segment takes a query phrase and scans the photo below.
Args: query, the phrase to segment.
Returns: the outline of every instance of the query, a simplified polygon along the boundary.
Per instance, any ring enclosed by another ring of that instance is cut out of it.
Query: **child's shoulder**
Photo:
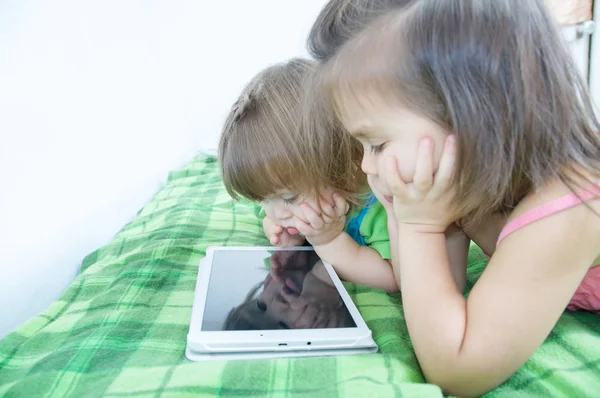
[[[507,226],[517,220],[521,220],[531,218],[546,218],[556,214],[561,213],[566,210],[578,209],[584,213],[590,212],[592,216],[594,211],[598,214],[597,219],[600,228],[600,181],[596,181],[592,179],[579,181],[577,183],[578,188],[572,189],[559,179],[557,177],[538,189],[530,193],[516,206],[507,219]]]
[[[565,245],[552,246],[562,254],[568,252],[575,256],[597,256],[600,252],[600,197],[600,185],[596,182],[577,183],[581,188],[572,189],[560,180],[555,179],[526,196],[509,216],[505,225],[500,234],[497,244],[498,248],[511,241],[509,245],[512,250],[517,250],[524,246],[537,242],[545,246],[547,250],[552,251],[547,245],[548,242],[561,242]]]

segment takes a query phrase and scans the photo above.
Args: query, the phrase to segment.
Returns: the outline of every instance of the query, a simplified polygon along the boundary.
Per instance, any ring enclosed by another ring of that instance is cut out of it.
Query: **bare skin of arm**
[[[399,226],[398,242],[401,266],[395,270],[399,276],[407,325],[419,362],[428,381],[439,385],[449,394],[461,396],[475,396],[489,391],[510,377],[541,345],[563,312],[584,276],[598,254],[598,242],[600,238],[600,219],[584,206],[577,206],[527,226],[513,233],[500,244],[483,274],[466,300],[458,290],[450,267],[450,253],[446,247],[444,234],[423,232],[406,225]],[[600,205],[597,200],[592,202],[598,212]],[[556,194],[549,193],[551,197],[559,197],[564,193]],[[528,210],[516,208],[522,212]]]

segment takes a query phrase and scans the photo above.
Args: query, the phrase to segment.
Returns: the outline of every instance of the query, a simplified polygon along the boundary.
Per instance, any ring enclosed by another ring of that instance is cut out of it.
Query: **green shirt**
[[[363,246],[369,246],[379,253],[383,259],[391,260],[391,255],[389,234],[387,226],[387,214],[384,208],[381,204],[375,197],[371,197],[363,208],[355,208],[350,211],[347,217],[346,232],[358,243]]]

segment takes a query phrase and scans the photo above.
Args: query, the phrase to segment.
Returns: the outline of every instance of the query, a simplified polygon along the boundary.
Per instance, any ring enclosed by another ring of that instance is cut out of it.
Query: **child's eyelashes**
[[[290,205],[295,203],[298,199],[298,195],[288,198],[283,198],[284,203]]]
[[[371,152],[375,154],[378,154],[382,152],[385,146],[385,143],[384,143],[380,145],[371,145]]]

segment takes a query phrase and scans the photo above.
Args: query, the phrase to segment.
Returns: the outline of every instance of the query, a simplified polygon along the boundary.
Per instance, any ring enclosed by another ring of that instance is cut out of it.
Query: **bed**
[[[375,397],[402,396],[438,397],[443,395],[438,387],[425,383],[411,346],[403,316],[400,296],[361,286],[345,284],[373,333],[381,353],[358,356],[194,363],[185,359],[184,350],[199,262],[209,245],[268,245],[262,233],[258,206],[246,201],[232,202],[222,185],[215,157],[201,153],[184,168],[171,173],[167,183],[139,213],[109,243],[90,254],[83,261],[81,273],[60,299],[39,315],[0,341],[0,396],[112,397],[189,396],[249,396],[289,397],[312,396]],[[542,347],[513,377],[488,395],[516,397],[539,396],[597,396],[600,391],[600,316],[584,313],[565,313]],[[468,285],[473,286],[487,260],[475,245],[470,248]]]

